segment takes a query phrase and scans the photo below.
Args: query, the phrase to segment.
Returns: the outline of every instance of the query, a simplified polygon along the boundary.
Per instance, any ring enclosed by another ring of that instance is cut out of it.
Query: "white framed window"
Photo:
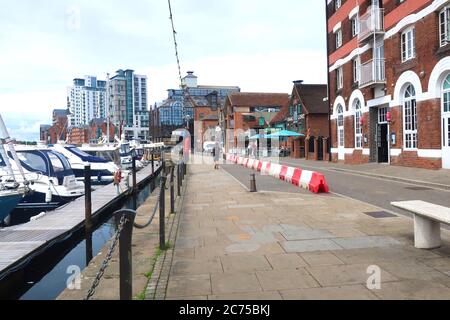
[[[388,108],[386,107],[382,107],[378,109],[378,123],[381,124],[387,123],[387,116]]]
[[[337,108],[337,117],[338,137],[338,143],[339,147],[344,147],[344,111],[343,106],[339,104]]]
[[[343,88],[343,83],[344,82],[343,75],[343,68],[341,67],[336,70],[337,89],[339,90]]]
[[[360,71],[361,69],[359,56],[352,61],[353,69],[353,79],[354,83],[359,83],[360,81]]]
[[[358,14],[356,14],[351,20],[351,27],[352,37],[354,37],[358,35],[359,33],[359,21]]]
[[[440,43],[441,48],[449,43],[450,43],[450,7],[446,7],[440,12],[439,17],[439,27]]]
[[[418,147],[417,122],[417,110],[416,93],[414,87],[409,84],[405,91],[403,107],[404,119],[404,131],[405,149],[410,150],[416,150]]]
[[[449,74],[444,81],[443,86],[443,96],[442,100],[443,106],[443,112],[446,113],[450,113],[450,74]]]
[[[412,27],[404,31],[401,35],[401,52],[402,62],[404,62],[414,58],[415,56],[415,29],[416,28]]]
[[[337,10],[341,7],[342,3],[342,1],[340,0],[335,0],[335,10]]]
[[[355,148],[360,149],[362,149],[363,146],[362,141],[362,131],[361,120],[362,116],[361,103],[359,99],[358,99],[354,101],[355,119]]]
[[[335,34],[336,45],[336,49],[340,48],[342,45],[342,29],[338,29]]]

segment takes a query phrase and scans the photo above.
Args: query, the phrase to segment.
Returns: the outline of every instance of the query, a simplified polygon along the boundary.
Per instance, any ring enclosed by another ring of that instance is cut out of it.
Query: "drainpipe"
[[[332,156],[331,149],[333,138],[332,140],[331,119],[331,111],[330,113],[331,105],[331,98],[330,83],[329,62],[329,49],[328,28],[328,2],[329,1],[325,0],[325,14],[326,18],[325,21],[326,27],[325,25],[326,34],[325,32],[326,38],[327,63],[326,67],[327,69],[327,92],[328,98],[327,96],[328,102],[328,123],[329,131],[328,148],[329,162],[333,161],[332,160]]]

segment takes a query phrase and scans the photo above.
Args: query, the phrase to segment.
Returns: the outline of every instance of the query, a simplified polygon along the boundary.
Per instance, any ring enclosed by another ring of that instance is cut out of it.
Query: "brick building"
[[[329,129],[329,118],[327,96],[327,86],[320,84],[303,84],[303,81],[295,81],[288,110],[286,121],[286,129],[290,131],[296,132],[304,135],[304,137],[298,138],[289,138],[288,142],[288,146],[291,151],[291,155],[295,158],[303,158],[319,160],[329,160],[328,151]]]
[[[88,125],[83,125],[70,127],[68,132],[68,136],[67,143],[75,145],[79,145],[91,143],[98,143],[103,141],[107,141],[107,130],[108,126],[105,118],[97,118],[91,120]],[[110,123],[109,128],[109,141],[114,142],[115,136],[119,136],[118,128],[114,124]]]
[[[55,144],[59,141],[64,141],[67,139],[68,117],[69,113],[67,109],[54,109],[52,113],[52,125],[40,125],[40,141],[45,144]]]
[[[331,112],[332,160],[354,164],[374,162],[433,169],[450,168],[450,0],[327,0],[327,25],[330,108]]]
[[[218,116],[224,119],[225,127],[227,134],[225,143],[228,149],[238,147],[241,141],[247,141],[246,144],[248,144],[248,138],[261,130],[268,128],[279,112],[288,106],[290,99],[288,94],[282,93],[252,93],[245,92],[241,93],[231,93],[226,100],[224,107],[221,111],[222,115]]]

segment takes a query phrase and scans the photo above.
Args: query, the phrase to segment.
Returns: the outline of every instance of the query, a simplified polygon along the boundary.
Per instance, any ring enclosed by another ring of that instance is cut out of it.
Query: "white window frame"
[[[336,30],[335,35],[335,41],[336,49],[340,48],[341,46],[342,48],[343,43],[342,32],[342,28],[338,28],[340,29]]]
[[[356,37],[359,33],[359,17],[357,13],[352,19],[351,17],[351,25],[352,37]]]
[[[337,69],[336,70],[337,89],[339,90],[343,89],[344,79],[343,72],[343,68],[341,67]]]
[[[404,150],[414,151],[418,150],[418,134],[417,111],[417,107],[416,92],[414,86],[411,84],[407,86],[404,94],[403,109],[403,116],[404,138]],[[414,91],[414,94],[409,97],[405,97],[411,87]]]
[[[439,13],[439,33],[440,45],[441,47],[445,46],[450,43],[450,6],[445,6]]]
[[[401,37],[401,56],[402,62],[405,62],[415,58],[416,54],[415,45],[415,27],[411,27],[402,32]]]
[[[361,64],[360,59],[361,58],[357,57],[356,58],[352,60],[353,78],[353,82],[358,85],[361,79]]]
[[[342,5],[342,0],[335,0],[335,10],[339,9]]]
[[[362,117],[362,108],[361,101],[357,98],[354,102],[354,106],[353,106],[355,113],[355,118],[354,116],[355,124],[355,148],[358,149],[363,149],[363,129],[360,121]]]
[[[338,141],[338,146],[341,147],[345,147],[344,125],[344,108],[340,103],[337,107],[337,121]]]

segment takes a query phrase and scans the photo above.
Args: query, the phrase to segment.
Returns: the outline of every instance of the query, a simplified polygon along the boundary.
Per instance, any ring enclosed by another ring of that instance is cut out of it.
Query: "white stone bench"
[[[441,246],[441,222],[450,226],[450,208],[437,205],[422,201],[406,201],[402,202],[396,202],[390,203],[395,207],[412,212],[414,215],[415,243],[415,247],[421,249],[433,249]]]

